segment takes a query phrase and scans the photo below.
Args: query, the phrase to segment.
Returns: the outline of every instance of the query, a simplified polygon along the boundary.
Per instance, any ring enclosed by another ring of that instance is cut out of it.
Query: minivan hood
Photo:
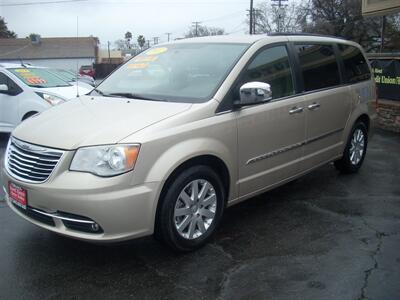
[[[13,136],[24,141],[39,145],[68,150],[72,150],[84,146],[108,144],[116,143],[128,136],[144,128],[189,109],[192,104],[155,101],[149,101],[132,99],[103,97],[82,96],[45,111],[21,123],[13,132]]]
[[[59,96],[67,100],[74,98],[78,95],[76,94],[79,93],[79,95],[84,95],[90,92],[93,88],[90,89],[84,86],[78,85],[78,91],[76,84],[73,85],[60,87],[44,88],[35,88],[35,91],[41,93],[46,93],[46,92],[53,95]]]

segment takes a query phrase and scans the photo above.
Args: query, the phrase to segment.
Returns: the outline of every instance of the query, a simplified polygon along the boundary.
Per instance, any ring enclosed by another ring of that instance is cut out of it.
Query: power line
[[[26,2],[6,3],[8,4],[2,3],[0,5],[2,7],[25,6],[36,5],[57,4],[77,2],[94,2],[97,4],[109,4],[113,5],[117,4],[134,5],[148,5],[149,3],[153,4],[168,5],[180,5],[178,6],[187,5],[226,5],[226,2],[222,2],[214,1],[215,2],[207,1],[198,1],[194,2],[178,1],[153,1],[149,2],[143,1],[111,1],[113,2],[98,0],[52,0],[50,1]],[[241,4],[244,2],[236,1],[234,2],[230,2],[230,4]]]
[[[1,3],[0,6],[3,7],[26,6],[35,5],[58,4],[76,2],[86,2],[90,0],[63,0],[65,1],[59,0],[55,0],[57,1],[47,1],[29,2],[11,3],[6,3],[8,4]]]
[[[8,56],[7,55],[18,52],[22,50],[31,46],[31,43],[28,44],[20,48],[4,53],[2,53],[1,52],[0,57]]]
[[[243,24],[245,23],[241,22],[240,23],[229,31],[228,30],[227,34],[230,34],[238,32],[243,30],[243,28],[238,28],[244,25]]]
[[[204,20],[200,21],[206,23],[220,20],[230,17],[234,15],[236,15],[240,13],[241,15],[242,11],[243,10],[238,11],[224,15],[219,17],[218,17]]]

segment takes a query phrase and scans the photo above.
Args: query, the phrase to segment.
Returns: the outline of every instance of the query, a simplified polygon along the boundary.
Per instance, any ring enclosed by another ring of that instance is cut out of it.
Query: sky
[[[102,47],[106,47],[108,40],[112,43],[119,39],[123,39],[126,31],[131,31],[135,39],[140,34],[144,35],[146,39],[153,40],[153,37],[159,37],[160,43],[167,40],[167,32],[172,33],[171,38],[181,38],[195,20],[204,25],[224,28],[227,33],[237,34],[244,33],[247,29],[245,22],[248,7],[251,0],[0,0],[0,14],[5,20],[9,29],[17,33],[18,37],[25,37],[32,33],[37,33],[44,37],[77,36],[77,22],[78,24],[78,36],[95,36],[99,38]],[[261,1],[254,0],[255,5]]]

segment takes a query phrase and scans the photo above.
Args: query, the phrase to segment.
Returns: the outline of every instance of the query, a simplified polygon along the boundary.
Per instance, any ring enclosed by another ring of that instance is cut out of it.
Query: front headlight
[[[78,171],[91,173],[100,176],[105,176],[103,177],[118,175],[129,171],[133,169],[135,165],[139,153],[140,145],[138,144],[134,144],[132,145],[110,145],[89,147],[79,148],[75,154],[70,166],[70,171]]]
[[[37,94],[45,100],[51,105],[54,106],[65,102],[65,99],[50,94],[37,92]]]

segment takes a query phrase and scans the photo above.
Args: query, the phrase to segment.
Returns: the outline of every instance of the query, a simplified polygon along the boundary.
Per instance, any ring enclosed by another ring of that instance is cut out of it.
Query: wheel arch
[[[367,129],[368,133],[369,132],[370,126],[370,119],[368,115],[364,113],[365,114],[361,114],[356,120],[353,125],[360,121],[364,123],[366,125]]]
[[[224,186],[224,189],[226,194],[226,198],[228,198],[229,190],[231,182],[230,181],[230,174],[229,170],[227,166],[223,160],[217,156],[212,154],[201,155],[195,156],[185,161],[176,167],[169,175],[167,179],[164,183],[160,195],[160,200],[165,194],[166,189],[169,183],[179,174],[184,170],[192,166],[199,165],[203,165],[207,166],[211,168],[219,175],[222,182]]]
[[[22,121],[23,121],[32,116],[38,113],[37,111],[32,111],[34,110],[30,111],[24,114],[21,120]]]
[[[166,180],[163,185],[160,193],[158,198],[155,217],[155,229],[158,225],[159,213],[162,202],[167,191],[168,187],[174,179],[183,171],[188,168],[192,166],[201,165],[207,166],[211,168],[219,175],[224,187],[225,197],[226,204],[229,198],[229,193],[231,184],[230,173],[228,167],[224,161],[216,155],[210,154],[206,154],[202,155],[198,155],[190,158],[180,164],[171,172]]]

